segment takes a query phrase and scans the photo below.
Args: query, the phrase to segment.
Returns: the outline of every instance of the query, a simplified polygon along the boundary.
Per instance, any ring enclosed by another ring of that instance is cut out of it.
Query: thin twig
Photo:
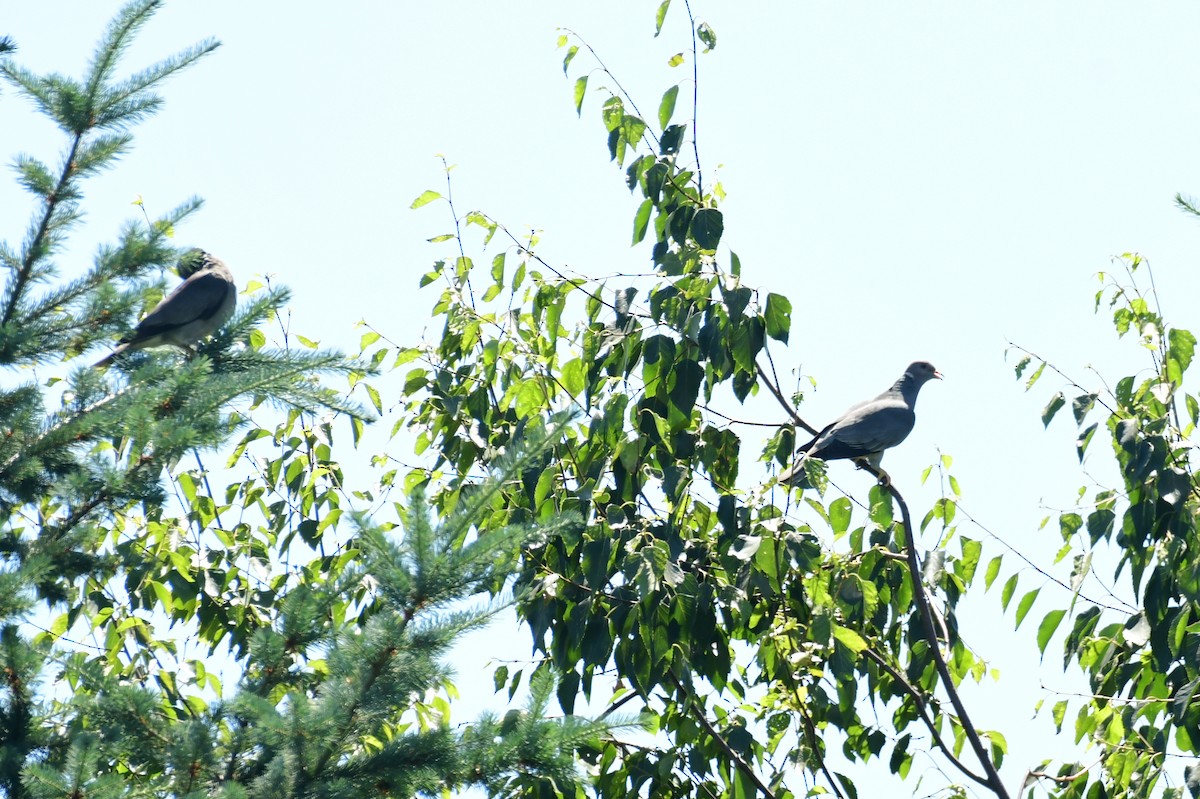
[[[770,391],[788,414],[796,425],[813,435],[817,435],[820,432],[803,420],[789,402],[785,399],[780,390],[771,380],[761,365],[756,362],[756,367],[759,377],[767,386]]]
[[[699,198],[703,202],[703,191],[702,174],[698,146],[697,118],[698,114],[698,52],[695,19],[691,10],[689,0],[684,0],[685,6],[689,19],[689,23],[692,41],[693,93],[692,138],[696,171],[696,178]]]

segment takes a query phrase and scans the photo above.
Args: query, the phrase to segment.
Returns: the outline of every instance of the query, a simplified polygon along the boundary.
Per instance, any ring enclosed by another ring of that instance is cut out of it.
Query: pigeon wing
[[[190,276],[165,298],[140,322],[132,335],[125,343],[136,343],[169,333],[191,323],[212,317],[220,312],[229,295],[230,285],[229,281],[213,271],[201,271]]]
[[[810,456],[827,460],[848,458],[852,459],[879,453],[902,442],[913,429],[915,422],[915,413],[901,398],[878,398],[854,407],[818,437],[809,451]]]

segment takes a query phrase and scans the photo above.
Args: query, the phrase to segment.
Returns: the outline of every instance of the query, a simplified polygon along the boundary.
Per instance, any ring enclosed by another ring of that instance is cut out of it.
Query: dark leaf
[[[672,371],[674,384],[670,392],[670,398],[675,407],[685,414],[690,414],[695,404],[704,375],[704,370],[696,360],[687,359],[677,363]]]
[[[1134,451],[1137,440],[1138,424],[1135,419],[1124,419],[1118,422],[1114,435],[1115,440],[1122,448],[1131,453]]]
[[[568,715],[573,714],[575,701],[579,693],[580,677],[576,671],[572,670],[562,674],[559,679],[557,689],[557,698],[562,709]]]
[[[705,208],[697,211],[691,223],[691,234],[696,243],[701,249],[712,251],[717,249],[723,232],[723,218],[721,212],[715,209]]]
[[[678,208],[671,215],[668,225],[668,229],[672,238],[680,245],[686,245],[689,228],[695,215],[695,208],[686,205]]]
[[[660,139],[660,153],[663,155],[672,155],[678,153],[681,147],[687,126],[685,125],[671,125],[665,129]]]
[[[1072,411],[1077,425],[1081,425],[1088,412],[1093,408],[1097,394],[1086,394],[1075,397],[1072,402]]]
[[[1192,799],[1196,799],[1200,798],[1200,762],[1190,764],[1185,767],[1184,778],[1185,784]]]
[[[1065,404],[1065,399],[1062,392],[1057,392],[1045,407],[1042,412],[1041,416],[1044,426],[1048,427],[1048,425],[1054,416]]]
[[[1082,463],[1087,448],[1097,428],[1097,424],[1095,422],[1080,433],[1076,441],[1076,447],[1078,459]]]

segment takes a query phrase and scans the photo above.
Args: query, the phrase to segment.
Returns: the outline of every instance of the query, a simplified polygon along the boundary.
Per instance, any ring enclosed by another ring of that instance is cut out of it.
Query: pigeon
[[[150,347],[174,345],[194,355],[191,345],[214,332],[232,316],[236,303],[236,286],[231,272],[221,260],[198,248],[194,248],[181,255],[176,270],[184,280],[137,324],[135,329],[123,339],[111,354],[95,364],[96,368],[107,368],[122,354]]]
[[[928,361],[916,361],[909,365],[902,376],[887,390],[873,399],[854,405],[839,418],[824,428],[811,440],[798,449],[800,455],[792,466],[780,475],[779,482],[794,485],[801,481],[805,473],[804,463],[809,457],[824,460],[844,459],[864,460],[882,473],[881,482],[887,484],[889,478],[879,465],[884,451],[901,443],[913,429],[915,421],[914,405],[921,387],[931,379],[942,379],[943,375]]]

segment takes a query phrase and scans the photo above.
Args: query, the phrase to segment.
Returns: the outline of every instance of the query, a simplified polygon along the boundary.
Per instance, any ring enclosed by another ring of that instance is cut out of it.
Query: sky
[[[706,180],[718,175],[726,191],[724,248],[738,252],[747,284],[787,295],[795,307],[790,347],[774,350],[779,369],[818,380],[801,412],[816,425],[888,386],[912,359],[931,359],[948,378],[921,393],[916,432],[885,463],[913,506],[928,507],[938,489],[917,485],[920,472],[943,452],[951,454],[969,514],[1038,565],[1065,576],[1070,564],[1053,564],[1061,539],[1040,520],[1075,501],[1077,487],[1116,476],[1102,457],[1081,471],[1066,415],[1044,432],[1038,412],[1062,381],[1049,375],[1028,395],[1013,378],[1007,340],[1040,353],[1087,386],[1146,366],[1135,341],[1117,342],[1106,316],[1092,314],[1097,278],[1120,252],[1138,252],[1150,260],[1167,320],[1194,330],[1200,224],[1172,207],[1175,192],[1200,194],[1200,160],[1194,156],[1200,104],[1192,79],[1200,6],[1176,2],[838,3],[695,3],[692,8],[717,31],[717,48],[701,58],[697,131]],[[148,25],[125,60],[128,72],[211,35],[224,43],[216,53],[164,86],[164,110],[136,131],[135,149],[117,169],[90,183],[83,224],[61,261],[64,274],[83,269],[98,243],[112,238],[140,195],[153,215],[199,194],[206,208],[178,232],[180,245],[201,245],[226,261],[242,283],[266,275],[292,286],[292,329],[329,346],[356,349],[363,319],[397,342],[412,343],[441,327],[427,322],[437,294],[416,291],[417,280],[443,252],[425,241],[450,228],[444,205],[408,210],[422,190],[445,188],[440,154],[449,159],[457,208],[482,210],[515,230],[541,230],[541,257],[592,276],[646,270],[649,249],[628,246],[635,203],[608,157],[594,90],[577,119],[571,100],[571,81],[592,65],[581,53],[568,80],[562,75],[559,27],[582,35],[649,116],[668,85],[690,79],[690,65],[673,69],[666,62],[691,44],[680,0],[658,39],[653,36],[655,2],[387,3],[329,4],[176,0]],[[966,691],[978,725],[1005,731],[1012,750],[1002,773],[1014,791],[1024,771],[1056,747],[1047,719],[1032,721],[1033,703],[1049,690],[1079,690],[1078,680],[1062,674],[1056,642],[1041,665],[1033,642],[1039,611],[1015,634],[994,592],[968,598],[960,609],[965,639],[1003,673],[1002,681]],[[32,69],[79,74],[118,2],[7,3],[0,25],[20,46],[19,62]],[[508,621],[456,652],[461,719],[504,704],[492,691],[489,658],[529,658],[528,644]],[[0,156],[28,152],[54,161],[62,141],[15,91],[0,90]],[[18,242],[28,221],[29,201],[8,178],[0,180],[0,237]],[[848,768],[861,785],[902,791],[874,764]],[[833,479],[862,496],[870,478],[835,464]],[[964,525],[962,533],[985,539],[985,559],[1006,550],[982,529]],[[757,400],[749,410],[767,421],[781,417],[775,406]],[[1040,584],[1026,572],[1022,588]]]

